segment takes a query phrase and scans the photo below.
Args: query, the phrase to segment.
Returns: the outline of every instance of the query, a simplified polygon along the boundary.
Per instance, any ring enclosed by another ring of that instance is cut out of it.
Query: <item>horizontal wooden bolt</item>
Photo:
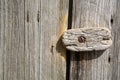
[[[101,28],[95,27],[87,27],[89,28],[84,28],[72,29],[68,30],[65,32],[64,33],[62,39],[62,40],[64,44],[67,49],[73,51],[78,51],[76,52],[81,51],[85,51],[100,50],[104,50],[110,47],[112,44],[111,32],[108,28],[100,27]]]

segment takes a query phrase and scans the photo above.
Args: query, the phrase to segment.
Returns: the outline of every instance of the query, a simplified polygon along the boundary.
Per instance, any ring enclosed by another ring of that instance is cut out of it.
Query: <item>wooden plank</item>
[[[67,23],[68,7],[68,0],[41,0],[41,8],[39,9],[40,11],[40,20],[39,25],[40,27],[40,31],[39,31],[41,35],[40,36],[40,80],[65,80],[66,76],[66,69],[65,52],[66,54],[65,50],[61,44],[62,44],[60,39],[62,34],[67,27],[66,25]]]
[[[65,52],[65,50],[62,50],[62,48],[58,40],[60,40],[60,37],[63,31],[65,26],[63,26],[67,24],[67,17],[68,5],[68,1],[66,0],[45,0],[26,0],[25,3],[25,76],[25,80],[65,80],[66,70],[66,63],[64,58]],[[58,51],[59,50],[61,51]]]
[[[0,23],[1,31],[1,59],[2,59],[1,61],[2,65],[1,65],[2,67],[0,69],[4,70],[2,72],[3,77],[1,77],[1,80],[24,80],[24,63],[23,65],[24,61],[24,0],[1,0],[1,8],[0,12],[1,16],[1,25]],[[2,58],[3,56],[3,60]]]
[[[39,60],[39,52],[40,54],[39,49],[39,40],[40,42],[39,38],[39,34],[38,36],[39,32],[37,17],[38,11],[38,0],[33,0],[35,1],[31,0],[25,0],[25,4],[24,2],[25,6],[25,80],[39,80],[39,63],[40,65]],[[37,27],[38,29],[36,29]]]
[[[59,7],[61,3],[62,8],[64,6],[68,6],[65,4],[63,5],[63,2],[62,2],[59,4],[58,2],[60,1],[56,1],[52,0],[54,1],[35,1],[26,1],[26,7],[25,11],[26,19],[26,26],[29,26],[25,28],[26,32],[26,43],[25,41],[26,49],[26,61],[25,59],[27,65],[26,66],[26,75],[29,75],[31,80],[37,79],[50,80],[64,80],[65,78],[65,63],[60,56],[60,55],[56,54],[59,52],[56,52],[56,48],[53,49],[52,53],[55,51],[54,53],[55,54],[50,54],[51,47],[55,47],[56,43],[56,41],[55,40],[53,45],[53,42],[51,43],[51,40],[55,38],[57,39],[58,32],[59,28],[59,26],[58,26],[60,21],[57,20],[62,17],[62,16],[67,14],[64,13],[68,11],[67,10],[66,8],[65,12],[59,13],[62,15],[57,14],[60,12],[56,13],[56,10],[59,10]],[[51,4],[54,2],[55,2],[55,5]],[[40,6],[40,9],[36,7],[38,6]],[[40,2],[40,4],[36,5],[36,4]],[[59,64],[63,63],[62,64],[61,67]],[[33,8],[31,7],[35,6],[37,6]],[[29,79],[29,77],[27,78],[26,76],[26,79]],[[54,12],[54,16],[52,16],[53,14]],[[54,29],[52,28],[56,28],[56,30]],[[36,73],[40,73],[39,75]],[[55,8],[57,9],[52,9]],[[52,20],[47,20],[50,19]],[[40,62],[39,60],[40,57]],[[50,41],[48,41],[49,39]],[[59,67],[57,66],[59,65]],[[36,10],[37,9],[39,10]],[[35,10],[37,11],[34,11]],[[34,26],[36,27],[33,27]],[[48,26],[50,27],[47,27]],[[39,35],[40,34],[42,35]],[[41,54],[38,54],[39,53]],[[36,76],[38,77],[35,77]]]
[[[111,56],[111,49],[108,49],[104,51],[100,51],[82,52],[77,53],[75,52],[71,52],[70,65],[71,63],[70,70],[70,80],[114,80],[112,79],[111,78],[111,74],[109,73],[112,73],[111,68],[110,62]],[[93,27],[105,27],[111,30],[111,19],[114,14],[115,14],[116,4],[116,0],[73,0],[72,23],[72,28],[77,28],[86,27],[88,28],[92,26]]]
[[[111,63],[111,70],[112,74],[111,72],[112,77],[111,75],[111,80],[120,80],[120,48],[119,50],[120,46],[120,40],[119,42],[120,38],[120,0],[117,0],[116,11],[117,12],[113,15],[112,20],[112,24],[113,28],[112,26],[113,30],[113,35],[114,43],[111,50],[111,61],[110,59]]]
[[[68,0],[0,0],[0,32],[0,61],[0,80],[65,80],[66,78],[66,58],[65,54],[66,52],[62,45],[61,44],[61,36],[64,31],[67,28],[66,23],[67,25],[68,7]]]

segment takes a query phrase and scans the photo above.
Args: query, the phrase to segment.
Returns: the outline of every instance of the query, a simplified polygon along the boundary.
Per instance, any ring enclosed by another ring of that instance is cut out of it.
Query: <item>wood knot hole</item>
[[[86,40],[85,36],[80,36],[79,35],[78,40],[80,43],[85,43],[86,41]]]

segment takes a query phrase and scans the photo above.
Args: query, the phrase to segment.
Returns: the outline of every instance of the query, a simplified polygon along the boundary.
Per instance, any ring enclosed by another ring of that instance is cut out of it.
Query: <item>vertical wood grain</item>
[[[67,22],[67,18],[68,4],[68,0],[41,0],[41,7],[39,8],[40,12],[40,20],[39,25],[41,26],[40,29],[40,35],[41,33],[40,40],[40,79],[43,80],[48,80],[46,79],[53,80],[65,80],[66,74],[66,66],[65,55],[65,51],[61,44],[62,44],[60,38],[63,31],[64,33],[64,31],[67,26],[66,27]]]
[[[3,71],[2,75],[3,75],[1,80],[24,80],[24,0],[1,0],[1,11],[0,9],[1,15],[1,25],[0,23],[1,31],[1,54],[4,54],[1,56],[2,60],[2,67],[0,69],[4,70]]]
[[[112,71],[111,75],[112,73],[111,80],[119,80],[120,78],[120,48],[119,50],[120,46],[120,40],[119,42],[120,38],[120,32],[119,34],[120,30],[120,0],[117,0],[116,8],[116,12],[112,17],[112,23],[111,23],[113,27],[112,26],[113,30],[113,35],[114,43],[112,47],[111,54],[111,58],[110,56],[111,60],[111,64],[110,62],[111,66],[111,73]]]
[[[67,23],[68,7],[68,0],[0,0],[0,80],[65,80],[66,78],[66,53],[65,49],[64,49],[60,39],[62,34],[67,27]]]
[[[110,62],[111,52],[112,49],[111,48],[104,51],[100,51],[84,52],[74,53],[76,52],[71,52],[71,56],[70,63],[71,64],[70,69],[70,80],[114,80],[112,79],[111,78],[112,69]],[[72,21],[72,28],[88,27],[106,27],[110,29],[112,31],[111,19],[114,14],[115,14],[116,6],[116,0],[73,0]]]

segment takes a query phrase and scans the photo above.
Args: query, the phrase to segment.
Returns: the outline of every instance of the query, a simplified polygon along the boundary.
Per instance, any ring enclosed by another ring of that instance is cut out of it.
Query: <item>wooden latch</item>
[[[68,50],[80,52],[78,51],[87,51],[100,50],[104,50],[108,48],[112,45],[112,41],[111,32],[108,28],[102,27],[97,28],[99,27],[87,27],[89,28],[84,28],[72,29],[68,30],[65,32],[64,33],[62,39],[63,42],[65,46]]]

